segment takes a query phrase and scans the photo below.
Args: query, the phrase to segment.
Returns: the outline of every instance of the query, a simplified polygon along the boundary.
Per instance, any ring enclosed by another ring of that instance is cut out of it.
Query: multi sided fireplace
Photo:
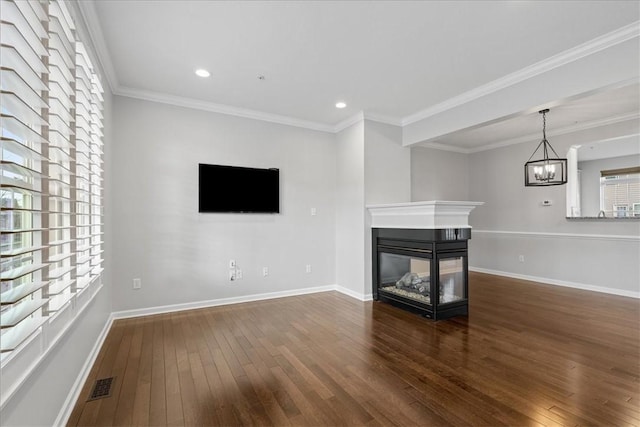
[[[471,232],[470,228],[427,229],[386,229],[373,228],[372,232],[373,252],[373,295],[375,300],[383,301],[423,315],[428,318],[436,320],[468,314],[468,278],[467,243]]]
[[[468,314],[468,241],[471,237],[471,230],[467,220],[469,212],[481,202],[440,202],[436,201],[390,205],[369,206],[372,217],[372,291],[374,300],[386,302],[435,320]]]

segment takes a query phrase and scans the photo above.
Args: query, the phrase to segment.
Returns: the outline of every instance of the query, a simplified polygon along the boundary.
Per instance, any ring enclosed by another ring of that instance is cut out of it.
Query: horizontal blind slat
[[[4,305],[5,304],[13,304],[22,299],[36,292],[49,283],[48,281],[38,281],[36,282],[29,282],[13,288],[1,294],[0,295],[0,303]]]

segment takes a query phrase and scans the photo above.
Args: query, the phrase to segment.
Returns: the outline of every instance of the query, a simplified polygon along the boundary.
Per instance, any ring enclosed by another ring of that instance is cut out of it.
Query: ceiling
[[[398,125],[407,117],[636,21],[640,15],[640,1],[244,1],[101,0],[93,2],[95,20],[88,26],[95,44],[104,48],[101,56],[112,89],[116,93],[154,94],[172,99],[192,100],[205,105],[289,118],[331,128],[360,112]],[[557,127],[603,118],[602,102],[608,103],[606,113],[621,115],[638,112],[638,87],[634,85],[581,99],[561,100],[547,119]],[[495,140],[507,140],[521,134],[540,132],[540,119],[530,111],[481,128],[463,130],[434,142],[469,151]],[[211,71],[211,77],[204,79],[193,74],[198,67]],[[337,101],[346,101],[346,109],[334,108]]]
[[[547,129],[547,137],[555,136],[603,125],[607,125],[630,120],[638,122],[640,109],[640,85],[635,83],[620,87],[612,88],[566,100],[559,100],[552,105],[548,105],[549,111],[546,115]],[[424,145],[439,147],[455,147],[461,152],[473,152],[506,145],[542,139],[543,118],[539,112],[535,109],[507,117],[491,123],[486,123],[481,126],[460,130],[441,137]],[[636,135],[636,144],[640,144],[640,137]]]
[[[640,160],[640,144],[637,135],[635,136],[630,136],[615,138],[609,140],[605,140],[584,144],[578,147],[578,161],[580,162],[617,157],[630,156],[637,156],[638,160]]]

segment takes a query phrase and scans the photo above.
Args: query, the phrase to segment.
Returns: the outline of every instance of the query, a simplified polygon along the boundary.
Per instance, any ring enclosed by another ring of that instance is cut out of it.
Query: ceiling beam
[[[640,20],[636,22],[490,83],[451,99],[443,103],[403,119],[403,145],[408,146],[420,143],[430,142],[455,131],[481,126],[512,116],[534,112],[552,105],[559,100],[575,97],[602,88],[625,84],[640,80]]]

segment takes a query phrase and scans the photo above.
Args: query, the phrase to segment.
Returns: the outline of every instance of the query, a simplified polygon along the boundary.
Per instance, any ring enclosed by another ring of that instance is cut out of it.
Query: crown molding
[[[398,118],[375,113],[365,112],[364,115],[364,119],[376,122],[395,126],[402,127],[402,120]]]
[[[364,112],[360,111],[352,116],[340,122],[333,127],[333,133],[338,133],[347,128],[365,119]]]
[[[449,145],[435,142],[431,142],[429,143],[421,143],[417,144],[417,147],[437,149],[443,151],[448,151],[457,153],[468,154],[472,151],[469,149]]]
[[[428,108],[406,117],[402,121],[402,127],[411,124],[475,100],[554,69],[640,36],[640,20],[603,35],[531,65],[481,86],[475,88]]]
[[[640,119],[640,112],[635,112],[633,113],[585,122],[553,130],[554,131],[547,131],[547,136],[552,137],[559,136],[610,125],[627,121]],[[475,148],[466,149],[466,153],[473,153],[490,150],[523,143],[532,141],[540,138],[540,134],[536,133],[523,136],[490,144]]]
[[[340,122],[334,126],[333,132],[337,133],[361,121],[366,120],[372,121],[384,124],[396,126],[401,127],[402,125],[400,119],[389,116],[381,115],[375,113],[371,113],[360,111],[354,115]]]
[[[112,93],[116,95],[223,114],[247,118],[330,133],[337,133],[362,120],[367,120],[402,127],[433,116],[554,69],[629,40],[640,36],[640,20],[553,56],[527,67],[411,115],[400,118],[362,111],[334,125],[221,104],[157,92],[121,86],[118,80],[101,27],[95,6],[95,0],[75,1],[85,24],[88,34]],[[531,140],[534,136],[528,135],[514,139],[471,149],[460,148],[433,142],[418,145],[420,146],[461,153],[472,153],[520,143]],[[585,123],[578,126],[556,131],[557,135],[604,125],[600,124],[589,126]]]
[[[191,98],[177,96],[123,86],[119,84],[117,77],[101,27],[95,7],[95,0],[86,0],[76,2],[85,23],[92,43],[95,49],[100,63],[105,74],[112,93],[116,95],[189,108],[264,121],[332,133],[336,132],[334,126],[318,122],[303,120],[287,116],[272,114],[259,111],[208,102]]]
[[[91,42],[106,78],[112,93],[115,93],[119,87],[117,76],[105,40],[97,14],[94,0],[85,0],[83,1],[76,1],[77,6],[84,21]]]
[[[337,133],[363,120],[369,120],[392,125],[400,126],[399,120],[383,116],[378,116],[359,112],[333,126],[325,123],[304,120],[282,115],[278,115],[259,111],[208,102],[196,99],[166,94],[158,92],[138,89],[123,86],[119,86],[116,90],[113,91],[115,95],[195,109],[205,111],[263,121],[297,127],[318,131],[332,133]]]
[[[183,97],[155,92],[120,86],[114,93],[116,95],[188,108],[258,120],[319,131],[333,133],[334,127],[323,123],[310,121],[259,111],[208,102],[191,98]]]

